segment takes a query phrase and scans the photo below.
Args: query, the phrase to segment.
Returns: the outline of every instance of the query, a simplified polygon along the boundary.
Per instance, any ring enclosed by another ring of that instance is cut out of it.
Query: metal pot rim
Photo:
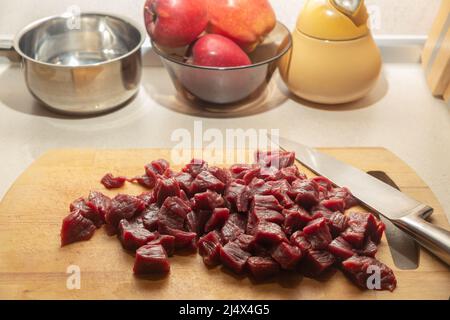
[[[35,21],[31,23],[21,30],[15,37],[13,42],[14,44],[14,50],[24,59],[38,64],[56,68],[89,68],[96,67],[122,60],[127,57],[132,55],[140,49],[145,41],[147,36],[146,32],[132,20],[126,17],[119,15],[107,13],[99,12],[84,12],[79,15],[82,16],[97,16],[110,17],[119,20],[124,23],[128,24],[134,28],[139,32],[141,38],[139,42],[133,49],[128,51],[127,53],[118,57],[100,62],[79,66],[61,65],[40,61],[30,57],[21,50],[19,45],[20,41],[25,34],[30,31],[37,28],[44,23],[51,20],[61,18],[68,18],[64,15],[55,15],[46,17]]]

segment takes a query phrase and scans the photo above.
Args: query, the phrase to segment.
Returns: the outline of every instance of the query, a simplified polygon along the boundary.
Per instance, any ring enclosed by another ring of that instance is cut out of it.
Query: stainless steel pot
[[[28,26],[17,35],[14,41],[7,43],[1,42],[1,54],[10,56],[14,50],[20,57],[25,71],[26,83],[31,93],[45,105],[59,112],[74,114],[90,114],[101,113],[121,106],[133,97],[138,92],[141,75],[141,47],[146,37],[146,33],[130,21],[121,17],[95,13],[84,13],[77,17],[56,16],[37,21]]]

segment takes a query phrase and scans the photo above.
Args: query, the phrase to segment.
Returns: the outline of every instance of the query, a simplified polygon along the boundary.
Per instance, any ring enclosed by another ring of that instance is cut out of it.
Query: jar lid
[[[370,33],[367,23],[368,21],[368,15],[367,10],[364,4],[364,0],[308,0],[297,21],[297,29],[301,32],[311,37],[326,40],[336,40],[334,41],[356,39],[364,36]]]

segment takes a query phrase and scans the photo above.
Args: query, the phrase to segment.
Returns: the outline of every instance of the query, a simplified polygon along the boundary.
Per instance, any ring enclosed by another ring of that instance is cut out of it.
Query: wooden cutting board
[[[394,266],[385,237],[382,241],[377,257],[393,269],[398,279],[398,287],[393,293],[360,290],[338,271],[328,279],[315,280],[304,277],[299,274],[283,274],[275,280],[259,283],[253,282],[246,277],[235,276],[222,267],[207,270],[198,254],[179,255],[171,258],[171,274],[163,278],[137,278],[132,274],[133,256],[123,250],[115,237],[108,237],[103,229],[98,230],[91,240],[60,248],[59,232],[62,219],[68,214],[68,205],[72,200],[88,194],[91,189],[100,190],[112,196],[118,191],[106,191],[98,182],[106,171],[131,176],[142,173],[144,164],[156,158],[169,158],[170,152],[162,150],[56,150],[46,154],[34,163],[13,185],[0,204],[0,298],[5,299],[448,299],[450,295],[450,269],[422,250],[420,266],[417,270],[401,271]],[[324,149],[323,151],[363,170],[380,170],[385,172],[409,195],[434,207],[432,222],[448,228],[447,219],[435,197],[421,179],[403,162],[387,150],[379,148],[348,148],[344,149]],[[67,268],[72,265],[79,266],[81,273],[80,279],[81,289],[67,290]],[[140,187],[128,184],[119,192],[137,194],[143,191]]]

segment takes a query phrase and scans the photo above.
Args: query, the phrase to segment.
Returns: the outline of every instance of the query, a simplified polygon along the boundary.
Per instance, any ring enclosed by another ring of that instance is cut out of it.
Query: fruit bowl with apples
[[[277,22],[274,11],[267,0],[147,0],[144,10],[145,24],[151,39],[153,49],[160,57],[164,66],[166,67],[177,90],[181,95],[189,100],[224,105],[250,100],[258,97],[266,88],[281,58],[288,53],[292,45],[291,33],[281,22]]]

